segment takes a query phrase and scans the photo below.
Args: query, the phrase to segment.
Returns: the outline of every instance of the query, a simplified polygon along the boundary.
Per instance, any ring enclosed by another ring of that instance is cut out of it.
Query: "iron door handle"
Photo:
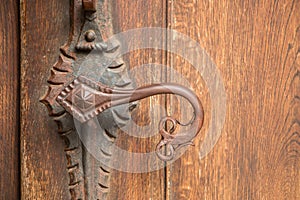
[[[177,120],[170,116],[161,119],[159,127],[159,132],[162,137],[156,148],[158,157],[165,161],[173,159],[175,150],[183,146],[190,144],[202,127],[203,121],[203,110],[202,105],[198,97],[189,89],[180,85],[172,83],[156,84],[149,85],[133,89],[114,89],[105,85],[100,82],[96,82],[83,76],[78,76],[60,92],[56,98],[56,101],[60,104],[79,121],[83,123],[96,116],[108,108],[124,104],[126,104],[152,96],[162,94],[174,94],[179,95],[187,99],[193,107],[194,111],[194,117],[190,124],[190,131],[175,134],[171,134],[175,131],[177,125],[180,124]],[[167,146],[170,151],[170,155],[164,155],[160,153],[160,149],[164,146]],[[167,121],[171,122],[173,127],[169,132],[164,129]],[[85,99],[86,94],[89,94],[89,99]],[[86,105],[88,101],[88,106]]]
[[[83,123],[91,119],[110,107],[128,103],[159,94],[174,94],[179,95],[187,99],[193,107],[194,111],[194,117],[190,124],[190,132],[186,132],[174,134],[177,125],[183,125],[170,115],[160,120],[159,131],[162,137],[156,148],[158,157],[163,160],[172,160],[174,157],[174,152],[181,147],[191,143],[202,127],[204,114],[202,105],[198,97],[189,89],[183,86],[173,83],[155,84],[133,89],[133,86],[115,89],[112,87],[116,84],[113,80],[120,76],[118,73],[110,74],[108,78],[103,77],[101,81],[94,81],[95,77],[90,77],[88,70],[82,70],[79,74],[77,66],[82,65],[81,60],[86,57],[91,51],[97,52],[101,55],[112,52],[115,53],[120,47],[119,42],[115,40],[114,44],[104,41],[99,26],[99,22],[96,21],[98,12],[101,12],[97,8],[97,0],[82,0],[81,4],[74,1],[73,16],[73,31],[70,42],[69,42],[61,48],[61,53],[59,61],[55,64],[51,71],[51,76],[48,82],[54,86],[49,88],[48,94],[42,100],[49,108],[50,112],[56,109],[60,112],[67,111],[75,118]],[[104,68],[115,69],[123,67],[124,63],[122,59],[118,61],[109,61],[103,56],[99,60],[91,61],[93,65],[98,65]],[[94,99],[91,103],[77,95],[77,98],[72,98],[76,92],[86,93],[90,93]],[[170,151],[170,155],[164,155],[159,151],[163,146],[167,146]],[[168,121],[172,124],[173,128],[169,131],[165,130],[165,125]],[[80,20],[80,14],[78,7],[83,9],[85,17],[83,21]],[[90,108],[88,109],[81,107],[79,101],[84,105],[90,103]],[[77,33],[76,24],[81,24],[82,27]],[[126,70],[123,70],[121,76],[126,75]]]
[[[107,41],[108,36],[113,32],[110,14],[109,1],[91,0],[73,0],[71,4],[71,18],[69,38],[65,45],[60,48],[60,55],[58,60],[51,69],[51,74],[48,80],[49,88],[46,94],[40,99],[47,107],[50,115],[58,124],[58,133],[64,138],[67,163],[67,169],[70,179],[69,188],[72,199],[105,199],[109,192],[109,185],[110,169],[107,164],[91,157],[80,139],[73,121],[79,122],[84,128],[97,117],[98,121],[102,123],[104,131],[98,133],[109,135],[108,137],[103,137],[104,142],[101,147],[102,154],[105,147],[105,160],[111,161],[112,154],[107,146],[113,144],[116,137],[115,123],[113,117],[109,112],[117,107],[124,107],[128,110],[134,109],[134,102],[154,95],[169,94],[179,95],[187,99],[194,109],[194,116],[191,122],[187,124],[183,124],[171,116],[166,116],[160,120],[158,131],[161,137],[156,146],[156,154],[160,160],[165,161],[173,160],[178,149],[191,143],[202,127],[204,115],[202,104],[196,94],[191,90],[183,86],[172,83],[153,84],[135,88],[125,63],[121,57],[116,60],[110,60],[105,54],[117,53],[120,49],[119,41]],[[176,126],[189,126],[189,130],[177,133]],[[96,52],[97,58],[88,60],[88,55],[92,52]],[[102,77],[97,74],[94,68],[103,70]],[[171,123],[171,129],[166,129],[167,123]],[[162,152],[163,147],[167,148],[167,153]],[[126,77],[119,83],[120,77]],[[92,178],[88,178],[90,174],[94,174]],[[82,62],[87,59],[87,63]],[[94,159],[91,163],[89,159]],[[98,3],[101,8],[97,7]]]

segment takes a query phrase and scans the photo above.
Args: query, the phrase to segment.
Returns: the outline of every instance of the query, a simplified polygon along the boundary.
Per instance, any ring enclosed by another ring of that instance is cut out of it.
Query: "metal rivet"
[[[85,32],[85,37],[86,41],[91,42],[95,40],[96,36],[95,32],[93,30],[89,30]]]

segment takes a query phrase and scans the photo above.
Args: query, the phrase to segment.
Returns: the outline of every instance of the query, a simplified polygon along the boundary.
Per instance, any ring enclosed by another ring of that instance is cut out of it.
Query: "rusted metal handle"
[[[182,125],[175,119],[171,117],[166,117],[161,120],[159,126],[162,139],[158,144],[156,148],[158,157],[163,160],[169,160],[173,159],[175,150],[185,145],[191,144],[192,141],[196,136],[200,130],[203,124],[203,107],[198,97],[189,89],[181,85],[170,83],[154,84],[137,88],[138,89],[114,89],[104,85],[102,83],[91,80],[83,76],[79,76],[71,83],[58,95],[57,100],[62,106],[78,120],[83,123],[89,120],[109,108],[143,99],[154,95],[165,94],[174,94],[179,95],[187,99],[193,107],[194,111],[194,117],[190,125],[190,129],[185,132],[175,134],[171,134],[175,131],[177,124]],[[167,156],[160,153],[163,146],[169,147],[170,152]],[[169,120],[172,124],[173,128],[168,132],[164,127]]]

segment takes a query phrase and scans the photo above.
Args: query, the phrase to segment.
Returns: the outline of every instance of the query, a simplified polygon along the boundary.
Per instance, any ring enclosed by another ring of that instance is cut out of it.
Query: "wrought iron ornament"
[[[160,94],[177,94],[187,99],[194,108],[194,117],[190,124],[190,130],[186,132],[174,133],[177,125],[182,125],[175,119],[169,116],[160,120],[159,131],[162,137],[156,147],[157,156],[164,161],[172,160],[177,149],[183,146],[191,144],[203,125],[203,109],[199,98],[189,89],[180,85],[170,83],[156,84],[135,88],[133,83],[128,74],[127,68],[122,58],[112,59],[108,55],[119,51],[120,47],[118,41],[108,43],[104,40],[113,35],[112,30],[109,0],[100,1],[92,0],[73,0],[71,7],[71,32],[69,40],[61,49],[61,53],[57,62],[51,69],[51,75],[48,81],[49,89],[47,93],[41,100],[48,108],[49,114],[58,123],[58,131],[66,142],[65,152],[68,164],[67,168],[70,180],[69,187],[71,199],[105,199],[109,191],[110,169],[91,156],[82,144],[75,128],[74,119],[80,122],[83,127],[92,126],[92,119],[97,117],[100,122],[106,122],[102,124],[105,131],[98,133],[104,135],[105,144],[113,144],[117,136],[118,125],[114,121],[112,113],[120,115],[128,115],[128,113],[122,113],[123,107],[129,111],[135,109],[135,102],[141,99]],[[100,151],[106,159],[110,159],[113,152],[103,144]],[[85,62],[92,51],[97,52],[97,56]],[[169,131],[165,129],[167,121],[173,126]],[[163,147],[168,148],[167,155],[161,152]],[[101,76],[96,70],[101,69]],[[98,27],[106,27],[101,29]]]
[[[176,119],[169,117],[163,118],[160,123],[160,134],[162,135],[162,139],[157,146],[157,155],[163,160],[167,161],[173,159],[174,155],[174,150],[179,147],[190,144],[192,140],[201,129],[203,120],[203,110],[200,102],[197,96],[189,89],[177,84],[154,84],[134,89],[113,89],[106,86],[99,82],[95,82],[83,76],[79,76],[73,81],[58,95],[57,100],[62,106],[78,120],[83,123],[84,123],[96,116],[108,108],[129,103],[158,94],[176,94],[185,97],[192,105],[195,112],[195,116],[191,124],[191,129],[187,132],[175,134],[169,133],[165,130],[165,122],[170,121],[173,127],[173,133],[178,123]],[[171,151],[170,155],[162,155],[159,150],[165,145],[167,145]],[[194,130],[195,134],[191,134],[190,130]]]

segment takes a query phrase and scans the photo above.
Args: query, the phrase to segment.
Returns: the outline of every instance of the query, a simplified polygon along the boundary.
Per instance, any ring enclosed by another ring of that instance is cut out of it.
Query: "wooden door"
[[[201,157],[201,145],[211,123],[210,117],[206,117],[200,135],[182,156],[170,165],[156,171],[141,173],[131,173],[110,169],[110,184],[107,199],[196,199],[300,199],[300,123],[300,27],[300,1],[271,1],[267,0],[259,1],[226,0],[218,1],[194,0],[141,0],[137,1],[123,0],[100,0],[109,4],[114,33],[145,27],[159,27],[173,29],[198,42],[207,53],[221,75],[226,95],[226,115],[221,134],[213,148],[207,155]],[[46,93],[51,68],[59,56],[59,49],[69,38],[71,0],[22,0],[18,2],[5,2],[0,5],[0,42],[1,78],[2,82],[0,107],[1,115],[0,156],[0,183],[1,199],[78,199],[70,190],[70,180],[65,152],[65,143],[57,132],[57,124],[48,115],[47,109],[39,100]],[[145,49],[132,52],[124,58],[130,68],[149,63],[157,63],[168,66],[184,76],[203,103],[205,115],[212,116],[211,96],[204,77],[194,71],[190,63],[180,56],[173,53],[155,49]],[[141,100],[138,107],[132,114],[132,118],[141,126],[158,122],[166,113],[157,109],[153,114],[151,109],[161,105],[168,113],[172,113],[185,120],[190,115],[180,108],[185,102],[168,94]],[[146,139],[133,137],[121,132],[116,141],[119,146],[132,152],[146,152],[155,146],[159,135]],[[168,68],[162,67],[150,72],[145,69],[144,76],[134,77],[137,81],[145,79],[160,81],[177,82],[176,76]],[[166,48],[174,48],[171,35],[164,35]]]

